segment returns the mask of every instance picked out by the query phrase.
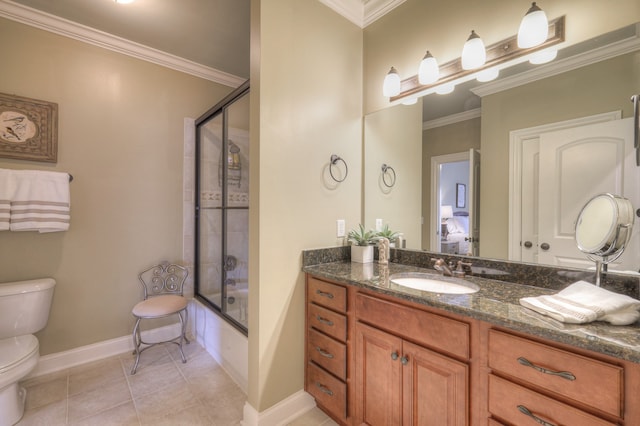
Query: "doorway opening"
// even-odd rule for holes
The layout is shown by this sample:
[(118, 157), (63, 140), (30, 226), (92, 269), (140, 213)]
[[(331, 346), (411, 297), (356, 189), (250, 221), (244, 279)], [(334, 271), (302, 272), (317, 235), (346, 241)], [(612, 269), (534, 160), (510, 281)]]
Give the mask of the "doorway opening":
[(477, 248), (478, 234), (477, 227), (479, 210), (478, 206), (479, 152), (472, 149), (468, 151), (458, 153), (432, 157), (431, 164), (432, 175), (431, 204), (431, 217), (436, 218), (435, 223), (429, 224), (432, 228), (430, 246), (430, 251), (453, 254), (477, 255)]

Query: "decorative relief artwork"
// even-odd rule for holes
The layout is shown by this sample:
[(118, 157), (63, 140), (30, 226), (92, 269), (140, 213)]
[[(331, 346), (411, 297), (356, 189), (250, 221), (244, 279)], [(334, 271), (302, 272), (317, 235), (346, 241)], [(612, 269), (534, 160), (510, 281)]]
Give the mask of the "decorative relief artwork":
[(57, 133), (58, 105), (55, 103), (7, 94), (0, 93), (0, 157), (33, 161), (52, 162), (57, 162)]

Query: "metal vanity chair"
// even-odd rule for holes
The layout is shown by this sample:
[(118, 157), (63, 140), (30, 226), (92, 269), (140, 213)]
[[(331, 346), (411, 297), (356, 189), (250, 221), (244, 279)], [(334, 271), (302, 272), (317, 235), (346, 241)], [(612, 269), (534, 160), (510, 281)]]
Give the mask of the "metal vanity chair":
[[(164, 261), (157, 265), (151, 267), (139, 274), (139, 280), (142, 285), (144, 293), (144, 300), (136, 304), (132, 309), (132, 313), (136, 320), (133, 332), (134, 353), (136, 358), (130, 374), (135, 374), (139, 363), (141, 352), (155, 345), (165, 343), (173, 343), (178, 345), (183, 363), (187, 361), (182, 348), (183, 342), (189, 342), (185, 335), (188, 315), (187, 308), (188, 304), (187, 300), (183, 295), (183, 287), (189, 271), (181, 266)], [(140, 329), (141, 319), (157, 319), (177, 314), (181, 323), (180, 335), (168, 340), (150, 343), (142, 340)]]

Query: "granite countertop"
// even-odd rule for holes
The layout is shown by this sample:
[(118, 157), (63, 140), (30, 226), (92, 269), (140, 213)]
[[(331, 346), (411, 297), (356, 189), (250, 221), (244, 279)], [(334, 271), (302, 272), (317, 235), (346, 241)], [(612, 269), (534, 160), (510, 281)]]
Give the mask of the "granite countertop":
[(435, 270), (394, 263), (384, 266), (377, 263), (363, 264), (344, 261), (326, 263), (304, 266), (303, 271), (315, 276), (328, 279), (443, 310), (449, 312), (477, 319), (521, 332), (630, 361), (640, 364), (640, 321), (628, 326), (614, 326), (604, 322), (594, 322), (587, 324), (565, 324), (521, 306), (519, 302), (519, 298), (547, 294), (555, 294), (557, 290), (472, 276), (464, 277), (468, 281), (476, 284), (481, 288), (478, 292), (470, 294), (441, 294), (416, 290), (395, 284), (388, 279), (389, 275), (405, 272), (421, 272), (433, 274), (435, 278), (446, 280), (450, 277), (443, 277)]

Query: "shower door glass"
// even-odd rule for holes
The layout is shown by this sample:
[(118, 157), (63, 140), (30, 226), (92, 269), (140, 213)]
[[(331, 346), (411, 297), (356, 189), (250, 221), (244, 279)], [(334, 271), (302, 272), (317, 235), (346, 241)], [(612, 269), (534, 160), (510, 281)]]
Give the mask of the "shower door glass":
[(234, 326), (246, 334), (248, 321), (247, 314), (248, 289), (249, 213), (249, 86), (247, 82), (196, 121), (196, 183), (195, 222), (196, 226), (195, 287), (196, 297)]

